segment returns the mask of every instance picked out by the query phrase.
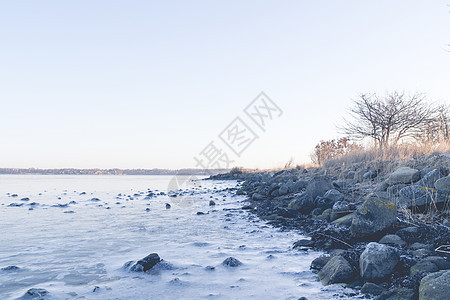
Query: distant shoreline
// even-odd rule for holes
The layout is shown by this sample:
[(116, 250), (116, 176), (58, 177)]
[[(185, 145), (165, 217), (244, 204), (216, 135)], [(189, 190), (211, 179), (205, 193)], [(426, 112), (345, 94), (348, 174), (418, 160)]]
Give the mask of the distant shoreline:
[(162, 169), (76, 169), (72, 168), (54, 169), (44, 169), (30, 168), (26, 169), (16, 168), (0, 168), (0, 175), (202, 175), (209, 176), (228, 172), (228, 169), (180, 169), (176, 170)]

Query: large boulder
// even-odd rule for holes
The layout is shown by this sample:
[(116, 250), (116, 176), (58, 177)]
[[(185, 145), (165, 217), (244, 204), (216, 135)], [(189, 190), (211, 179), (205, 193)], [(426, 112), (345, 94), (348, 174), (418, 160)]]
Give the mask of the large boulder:
[(352, 279), (353, 275), (353, 271), (351, 266), (346, 259), (341, 256), (335, 256), (330, 259), (320, 271), (318, 275), (323, 285), (327, 285), (337, 283), (344, 283), (348, 282)]
[(440, 169), (434, 169), (427, 173), (421, 180), (417, 182), (417, 185), (429, 188), (434, 188), (435, 186), (435, 182), (444, 176), (442, 175), (443, 171)]
[(317, 176), (313, 178), (312, 178), (308, 184), (306, 188), (306, 192), (314, 199), (319, 196), (324, 196), (325, 193), (330, 190), (333, 189), (332, 181), (329, 177), (323, 176)]
[(420, 178), (420, 171), (412, 168), (406, 167), (401, 167), (394, 172), (388, 177), (387, 182), (389, 185), (402, 184), (400, 183), (406, 184), (410, 184), (415, 182), (419, 180)]
[(398, 252), (395, 248), (382, 244), (372, 242), (367, 245), (365, 250), (362, 253), (359, 260), (360, 272), (361, 277), (367, 280), (377, 280), (382, 279), (386, 277), (391, 274), (398, 263), (400, 258)]
[(292, 200), (288, 205), (288, 209), (290, 209), (294, 210), (303, 214), (309, 214), (312, 210), (314, 207), (314, 200), (310, 195), (306, 193), (301, 193), (303, 194), (298, 195), (296, 199)]
[(446, 270), (433, 273), (426, 276), (421, 280), (419, 288), (419, 300), (440, 300), (449, 298), (450, 276), (450, 270)]
[(399, 207), (403, 207), (410, 208), (416, 206), (421, 206), (425, 205), (430, 204), (433, 198), (433, 192), (429, 190), (425, 187), (422, 187), (418, 185), (410, 185), (412, 186), (407, 186), (403, 188), (399, 191), (399, 198), (397, 204)]
[(447, 176), (437, 180), (434, 185), (434, 187), (438, 190), (446, 192), (450, 192), (450, 175), (448, 176)]
[(432, 204), (441, 204), (445, 203), (450, 200), (450, 193), (442, 190), (435, 190), (435, 189), (417, 185), (412, 185), (401, 189), (399, 193), (399, 197), (396, 204), (400, 207), (405, 207), (407, 208), (424, 206)]
[(363, 238), (383, 232), (388, 228), (396, 221), (397, 213), (396, 205), (388, 199), (383, 199), (375, 195), (370, 195), (357, 210), (352, 222), (350, 229), (351, 235), (356, 238)]

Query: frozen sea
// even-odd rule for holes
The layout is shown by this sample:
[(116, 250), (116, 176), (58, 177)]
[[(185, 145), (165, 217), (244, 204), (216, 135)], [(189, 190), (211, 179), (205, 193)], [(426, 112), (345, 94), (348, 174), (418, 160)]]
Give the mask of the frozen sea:
[[(235, 195), (227, 189), (237, 186), (237, 181), (206, 181), (199, 178), (164, 176), (136, 176), (0, 175), (0, 267), (17, 266), (18, 270), (0, 270), (0, 299), (31, 299), (23, 296), (29, 288), (42, 288), (50, 292), (42, 299), (297, 299), (302, 296), (311, 299), (342, 299), (343, 288), (339, 285), (323, 287), (314, 273), (309, 268), (311, 261), (322, 253), (292, 250), (292, 242), (305, 237), (298, 233), (281, 231), (268, 225), (247, 211), (242, 209), (244, 197)], [(122, 267), (127, 261), (141, 259), (154, 251), (166, 262), (165, 266), (148, 273), (130, 272)], [(235, 268), (223, 266), (222, 261), (232, 255), (244, 264)], [(216, 202), (215, 206), (209, 206), (210, 199)], [(147, 197), (150, 190), (155, 196)], [(172, 208), (166, 208), (167, 202)]]

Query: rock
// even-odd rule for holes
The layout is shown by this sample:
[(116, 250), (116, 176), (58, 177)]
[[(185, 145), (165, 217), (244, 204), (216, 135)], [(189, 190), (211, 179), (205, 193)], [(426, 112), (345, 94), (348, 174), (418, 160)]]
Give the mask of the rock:
[(371, 180), (377, 177), (377, 173), (374, 171), (368, 171), (363, 174), (363, 179), (366, 180)]
[(412, 289), (401, 288), (397, 288), (382, 293), (382, 294), (375, 298), (375, 300), (413, 300), (414, 298), (414, 290)]
[(332, 224), (340, 225), (348, 227), (351, 226), (353, 219), (353, 218), (355, 215), (355, 213), (353, 212), (351, 213), (346, 215), (333, 221), (332, 220)]
[(369, 282), (368, 282), (364, 284), (361, 289), (361, 293), (365, 294), (378, 295), (379, 295), (385, 291), (386, 290), (382, 287), (376, 284)]
[(391, 174), (387, 180), (388, 185), (402, 184), (400, 183), (407, 184), (411, 184), (419, 180), (420, 178), (420, 171), (417, 170), (412, 168), (406, 167), (401, 167)]
[(376, 280), (384, 278), (391, 274), (398, 263), (400, 258), (398, 252), (395, 248), (382, 244), (372, 242), (367, 245), (365, 249), (360, 256), (359, 262), (360, 270), (361, 277), (367, 280)]
[(449, 298), (450, 274), (450, 270), (446, 270), (430, 274), (426, 276), (421, 280), (419, 288), (419, 300), (440, 300)]
[(298, 196), (288, 204), (288, 209), (291, 209), (299, 212), (303, 214), (309, 214), (314, 207), (314, 200), (309, 194), (305, 193), (303, 193)]
[(314, 216), (318, 216), (322, 214), (323, 213), (323, 209), (319, 208), (316, 208), (312, 210), (311, 215)]
[(390, 185), (386, 182), (383, 182), (376, 188), (376, 192), (380, 192), (387, 191), (387, 189), (388, 189)]
[(96, 198), (92, 198), (89, 200), (93, 202), (97, 202), (102, 201), (100, 199)]
[(209, 206), (213, 206), (217, 204), (212, 200), (209, 201)]
[(416, 227), (406, 227), (408, 228), (403, 228), (397, 231), (396, 234), (397, 235), (401, 237), (402, 239), (408, 243), (412, 243), (417, 241), (421, 239), (420, 238), (418, 235), (419, 233), (419, 229)]
[(323, 285), (327, 285), (337, 283), (347, 283), (352, 279), (353, 275), (353, 271), (351, 266), (346, 259), (341, 256), (335, 256), (330, 259), (320, 271), (318, 275)]
[(342, 193), (335, 189), (330, 189), (332, 190), (328, 190), (324, 195), (323, 198), (330, 200), (334, 202), (341, 201), (344, 199), (344, 195)]
[(431, 245), (418, 242), (413, 242), (409, 247), (409, 249), (414, 250), (425, 249), (430, 251), (433, 250), (433, 246)]
[(19, 200), (24, 201), (26, 202), (30, 200), (28, 197), (26, 197)]
[(432, 203), (433, 196), (434, 192), (423, 187), (416, 185), (410, 185), (412, 186), (407, 186), (403, 188), (399, 191), (399, 198), (397, 204), (400, 207), (404, 207), (409, 208), (419, 206), (427, 205)]
[(282, 184), (278, 191), (278, 192), (280, 196), (285, 195), (289, 193), (289, 188), (287, 184)]
[(19, 267), (12, 265), (10, 266), (4, 267), (0, 269), (2, 271), (16, 271), (20, 269)]
[(254, 193), (252, 196), (252, 200), (256, 201), (263, 200), (264, 198), (264, 196), (262, 194), (258, 193)]
[(351, 212), (348, 203), (345, 201), (338, 201), (333, 205), (332, 212), (331, 217), (330, 215), (331, 221), (333, 221), (344, 216), (349, 214)]
[(435, 182), (434, 187), (438, 190), (446, 192), (450, 192), (450, 175), (447, 176), (439, 179)]
[(46, 290), (41, 288), (32, 288), (28, 290), (23, 297), (24, 299), (28, 298), (35, 299), (44, 299), (41, 297), (44, 297), (48, 295), (50, 293)]
[(449, 262), (442, 257), (438, 256), (431, 256), (424, 258), (423, 262), (424, 261), (429, 261), (433, 263), (441, 270), (445, 270), (450, 269), (450, 262)]
[(422, 277), (430, 273), (436, 272), (440, 270), (439, 269), (435, 264), (430, 261), (423, 260), (413, 265), (410, 269), (410, 276), (413, 277), (417, 275), (418, 275)]
[(243, 264), (241, 263), (243, 262), (241, 262), (237, 259), (233, 257), (230, 257), (226, 259), (222, 262), (222, 265), (230, 267), (237, 267)]
[(130, 269), (130, 271), (139, 272), (145, 272), (151, 269), (152, 268), (161, 261), (160, 256), (156, 253), (152, 253), (150, 254), (144, 258), (136, 262)]
[(331, 209), (333, 206), (335, 202), (336, 201), (323, 197), (317, 197), (316, 200), (316, 204), (317, 208), (321, 208), (322, 210)]
[(302, 192), (308, 185), (309, 181), (305, 180), (297, 180), (294, 184), (292, 192)]
[(355, 179), (355, 176), (356, 172), (354, 171), (350, 171), (345, 175), (345, 179), (351, 180)]
[(405, 184), (396, 184), (391, 186), (386, 189), (387, 192), (390, 197), (394, 196), (398, 196), (400, 190), (408, 186)]
[(431, 251), (427, 249), (421, 248), (423, 249), (414, 250), (412, 253), (413, 256), (417, 258), (423, 258), (428, 256), (432, 254), (432, 251)]
[(351, 235), (355, 238), (364, 238), (384, 231), (390, 227), (396, 221), (397, 213), (396, 205), (389, 200), (379, 198), (375, 196), (369, 196), (357, 210), (356, 214), (353, 218), (350, 230)]
[(434, 188), (435, 186), (435, 182), (442, 177), (443, 177), (441, 173), (441, 169), (434, 169), (426, 174), (423, 178), (416, 183), (417, 185), (429, 188)]
[(389, 235), (385, 235), (379, 242), (381, 244), (386, 244), (391, 246), (404, 247), (408, 244), (397, 235), (393, 234), (387, 234)]
[(294, 243), (293, 246), (294, 249), (299, 249), (301, 250), (305, 248), (310, 248), (314, 246), (315, 245), (314, 241), (306, 239), (301, 239), (303, 240), (299, 240)]
[(307, 187), (306, 188), (306, 193), (307, 193), (314, 199), (319, 196), (324, 196), (325, 193), (329, 190), (333, 189), (332, 183), (331, 179), (325, 176), (317, 176), (313, 178), (312, 178)]
[(320, 271), (328, 262), (331, 258), (331, 256), (321, 256), (313, 260), (310, 266), (310, 269), (318, 270)]

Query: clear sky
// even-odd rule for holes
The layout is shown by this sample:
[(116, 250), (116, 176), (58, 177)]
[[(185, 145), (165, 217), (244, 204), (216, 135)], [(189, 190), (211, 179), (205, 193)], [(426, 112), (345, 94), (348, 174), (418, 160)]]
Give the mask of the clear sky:
[[(107, 0), (89, 1), (18, 1), (3, 1), (0, 7), (0, 167), (75, 168), (173, 168), (195, 167), (194, 158), (213, 140), (240, 166), (266, 168), (281, 166), (292, 157), (298, 163), (307, 162), (314, 146), (319, 140), (338, 137), (336, 127), (345, 115), (351, 102), (360, 92), (401, 90), (426, 92), (433, 101), (450, 102), (450, 1), (399, 0), (239, 1), (124, 1)], [(255, 130), (259, 137), (238, 157), (233, 157), (217, 136), (238, 116), (247, 122), (243, 110), (263, 90), (283, 111), (282, 115), (269, 122), (265, 132)]]

